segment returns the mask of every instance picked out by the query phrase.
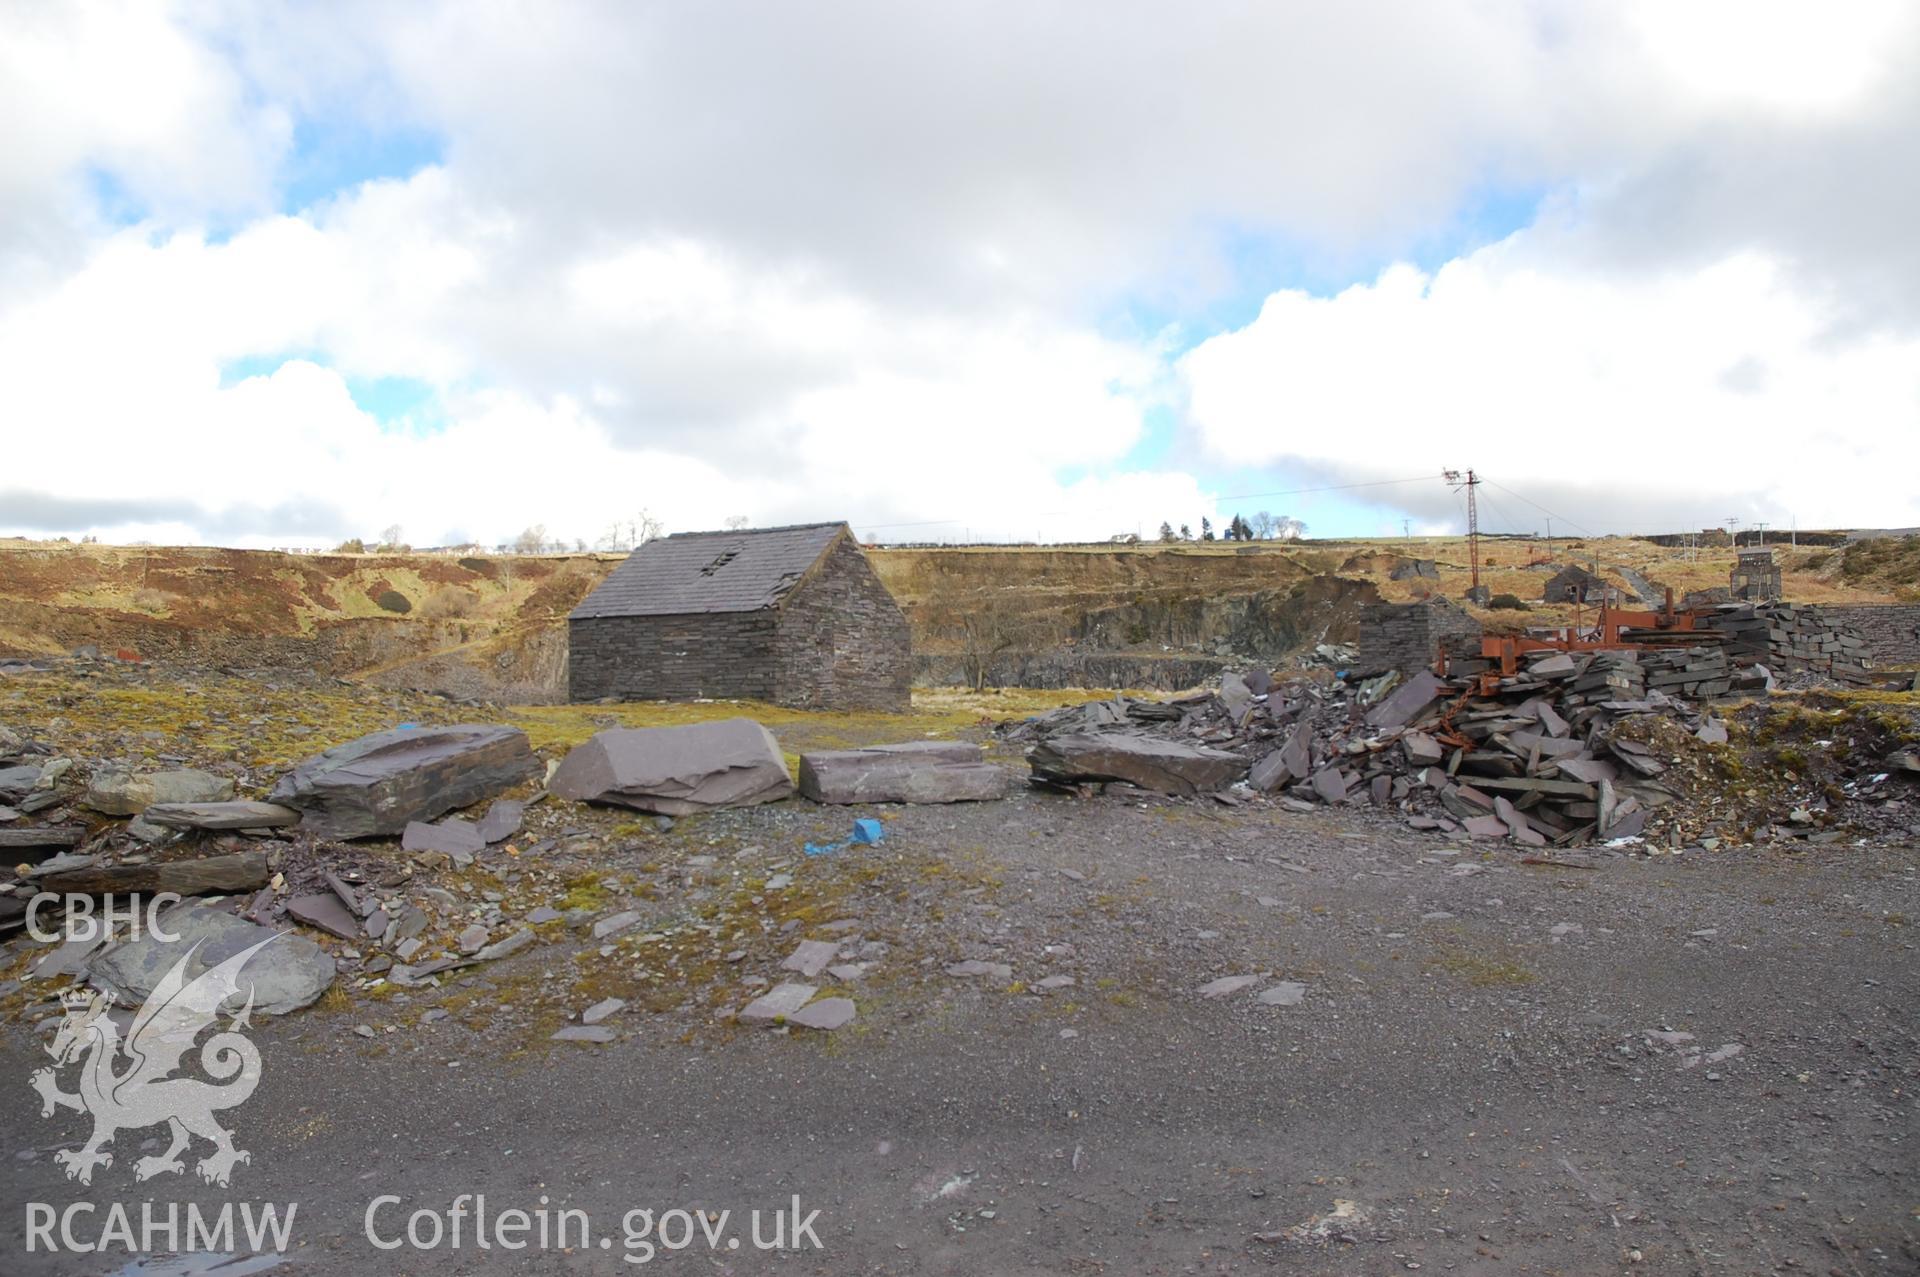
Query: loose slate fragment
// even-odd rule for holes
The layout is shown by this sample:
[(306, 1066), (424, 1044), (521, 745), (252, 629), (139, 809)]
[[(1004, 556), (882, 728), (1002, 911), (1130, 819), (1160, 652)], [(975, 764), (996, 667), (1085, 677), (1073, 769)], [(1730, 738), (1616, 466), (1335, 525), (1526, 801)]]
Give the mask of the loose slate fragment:
[(403, 833), (402, 849), (409, 852), (435, 852), (451, 855), (472, 855), (484, 850), (488, 843), (473, 822), (450, 818), (435, 824), (416, 821), (408, 823)]
[(856, 1015), (856, 1006), (852, 1000), (844, 997), (828, 997), (808, 1004), (787, 1017), (787, 1022), (792, 1025), (824, 1031), (835, 1030), (853, 1021)]
[(739, 1012), (739, 1018), (745, 1020), (770, 1020), (783, 1019), (800, 1010), (817, 992), (816, 986), (795, 983), (782, 983), (750, 1003)]
[(828, 941), (806, 940), (781, 964), (782, 969), (794, 971), (807, 978), (814, 978), (833, 961), (838, 951), (838, 945)]
[(610, 1044), (618, 1038), (616, 1032), (610, 1027), (602, 1025), (568, 1025), (551, 1034), (550, 1041), (575, 1042), (593, 1044)]
[(621, 1010), (626, 1004), (624, 999), (610, 997), (592, 1005), (580, 1014), (582, 1023), (588, 1025), (595, 1025)]
[(967, 960), (959, 963), (947, 964), (944, 969), (947, 975), (958, 977), (972, 977), (985, 976), (997, 979), (1009, 979), (1012, 974), (1012, 968), (1008, 964), (974, 960)]
[(342, 939), (355, 940), (361, 936), (360, 921), (342, 903), (336, 896), (329, 892), (294, 897), (286, 903), (288, 915), (301, 922), (328, 932)]
[(486, 844), (490, 845), (502, 842), (519, 832), (522, 827), (526, 803), (518, 800), (500, 799), (493, 802), (477, 826), (477, 831)]
[(1260, 982), (1261, 977), (1257, 975), (1236, 975), (1218, 978), (1200, 987), (1198, 991), (1203, 998), (1216, 999), (1238, 993)]

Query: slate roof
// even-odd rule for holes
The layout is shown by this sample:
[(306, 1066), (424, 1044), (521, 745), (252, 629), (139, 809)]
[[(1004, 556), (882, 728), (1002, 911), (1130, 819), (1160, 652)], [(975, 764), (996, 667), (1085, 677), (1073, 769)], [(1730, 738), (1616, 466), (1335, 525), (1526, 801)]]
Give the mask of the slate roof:
[(746, 612), (774, 607), (849, 526), (837, 522), (773, 528), (674, 534), (642, 544), (570, 613), (571, 619)]

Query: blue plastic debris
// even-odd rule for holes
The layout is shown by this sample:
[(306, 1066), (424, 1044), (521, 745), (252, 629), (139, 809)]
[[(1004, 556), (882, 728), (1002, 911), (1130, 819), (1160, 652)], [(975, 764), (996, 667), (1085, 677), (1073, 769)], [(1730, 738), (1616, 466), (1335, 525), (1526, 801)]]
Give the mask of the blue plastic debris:
[(804, 851), (807, 856), (829, 855), (854, 845), (874, 845), (884, 840), (883, 823), (877, 819), (865, 818), (854, 821), (850, 838), (839, 842), (820, 845), (809, 843), (804, 844)]

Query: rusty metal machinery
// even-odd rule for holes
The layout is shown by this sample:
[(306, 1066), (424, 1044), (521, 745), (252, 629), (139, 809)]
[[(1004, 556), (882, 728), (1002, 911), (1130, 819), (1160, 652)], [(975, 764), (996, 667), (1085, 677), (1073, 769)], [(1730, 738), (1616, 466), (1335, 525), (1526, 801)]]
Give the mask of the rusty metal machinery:
[[(1576, 604), (1572, 625), (1528, 634), (1481, 635), (1478, 656), (1493, 665), (1478, 677), (1480, 694), (1490, 694), (1502, 678), (1514, 678), (1520, 671), (1520, 656), (1534, 652), (1568, 653), (1660, 647), (1707, 646), (1723, 644), (1727, 638), (1723, 632), (1700, 625), (1713, 614), (1711, 610), (1675, 609), (1671, 588), (1667, 591), (1663, 608), (1654, 611), (1623, 609), (1604, 602), (1588, 624)], [(1436, 674), (1449, 674), (1449, 657), (1443, 647), (1436, 663)]]

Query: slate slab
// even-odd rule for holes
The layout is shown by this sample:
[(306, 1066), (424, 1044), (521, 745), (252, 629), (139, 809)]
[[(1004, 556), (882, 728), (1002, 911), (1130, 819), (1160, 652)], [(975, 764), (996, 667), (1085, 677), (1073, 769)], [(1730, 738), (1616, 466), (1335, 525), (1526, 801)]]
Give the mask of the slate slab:
[(852, 750), (814, 751), (800, 755), (798, 785), (801, 795), (814, 801), (831, 804), (884, 803), (930, 804), (995, 800), (1007, 795), (1011, 778), (1005, 770), (985, 762), (983, 749), (967, 742), (924, 742), (884, 745)]
[(1035, 781), (1058, 784), (1089, 782), (1123, 781), (1157, 792), (1187, 796), (1224, 789), (1245, 774), (1246, 762), (1236, 754), (1164, 739), (1117, 733), (1070, 733), (1048, 739), (1028, 750), (1027, 757)]
[(781, 969), (794, 971), (807, 978), (817, 977), (834, 959), (838, 952), (838, 944), (828, 941), (806, 940), (781, 964)]
[(956, 963), (948, 964), (943, 968), (948, 976), (963, 977), (978, 977), (983, 976), (999, 979), (1009, 979), (1013, 972), (1009, 964), (975, 960), (967, 960)]
[(1381, 702), (1367, 712), (1366, 721), (1371, 727), (1388, 729), (1400, 727), (1415, 719), (1442, 694), (1445, 688), (1441, 680), (1428, 670), (1422, 670), (1412, 675)]
[(233, 780), (195, 769), (179, 769), (141, 773), (116, 770), (104, 771), (93, 777), (82, 800), (85, 805), (104, 814), (123, 816), (138, 815), (154, 804), (185, 804), (224, 802), (234, 797), (235, 788)]
[(712, 722), (651, 729), (611, 729), (600, 732), (569, 753), (549, 780), (548, 790), (561, 798), (626, 806), (670, 816), (778, 801), (794, 793), (779, 746), (764, 726), (750, 719), (736, 718)]
[(1261, 977), (1257, 975), (1238, 975), (1217, 978), (1200, 987), (1198, 991), (1203, 998), (1216, 999), (1238, 993), (1260, 982)]
[(287, 902), (287, 914), (296, 920), (347, 940), (357, 940), (361, 934), (360, 920), (333, 894), (329, 892), (298, 896)]
[(520, 832), (523, 824), (526, 803), (520, 800), (500, 799), (493, 802), (477, 826), (480, 837), (489, 845), (500, 843)]
[(785, 1018), (800, 1010), (817, 992), (816, 986), (794, 983), (782, 983), (750, 1003), (739, 1012), (739, 1018), (745, 1020), (772, 1020)]
[(183, 974), (188, 980), (272, 936), (272, 942), (253, 955), (241, 973), (241, 993), (225, 1008), (232, 1012), (244, 1004), (248, 983), (252, 986), (256, 1014), (282, 1015), (313, 1003), (331, 986), (337, 970), (333, 959), (312, 940), (292, 932), (277, 933), (227, 913), (219, 903), (197, 900), (180, 903), (162, 915), (162, 930), (179, 938), (165, 942), (150, 934), (119, 945), (94, 959), (89, 966), (89, 981), (125, 1006), (136, 1006), (145, 1000), (177, 961), (188, 958)]
[(853, 1021), (856, 1016), (856, 1006), (852, 1000), (844, 997), (828, 997), (808, 1004), (787, 1017), (787, 1022), (792, 1025), (824, 1031), (835, 1030)]
[(402, 849), (409, 852), (436, 852), (452, 855), (472, 855), (484, 850), (488, 844), (475, 824), (454, 817), (435, 823), (412, 821), (407, 824), (402, 834)]
[(269, 800), (301, 810), (301, 828), (318, 836), (345, 839), (398, 835), (413, 821), (429, 821), (536, 777), (542, 769), (523, 731), (505, 726), (468, 724), (436, 727), (396, 728), (359, 738), (302, 761), (276, 784)]
[(626, 1003), (623, 999), (610, 997), (594, 1004), (581, 1013), (581, 1023), (588, 1025), (598, 1024), (612, 1015), (623, 1009)]
[(606, 1044), (614, 1042), (617, 1038), (616, 1031), (605, 1025), (568, 1025), (552, 1034), (550, 1040), (564, 1042), (577, 1042), (591, 1044)]
[(1326, 767), (1315, 773), (1311, 779), (1312, 787), (1316, 795), (1323, 801), (1329, 803), (1337, 803), (1346, 802), (1348, 795), (1348, 784), (1346, 776), (1336, 767)]
[(141, 814), (150, 822), (170, 828), (209, 830), (256, 829), (284, 827), (296, 824), (301, 820), (301, 812), (278, 804), (253, 801), (224, 801), (220, 802), (162, 802), (149, 805)]

